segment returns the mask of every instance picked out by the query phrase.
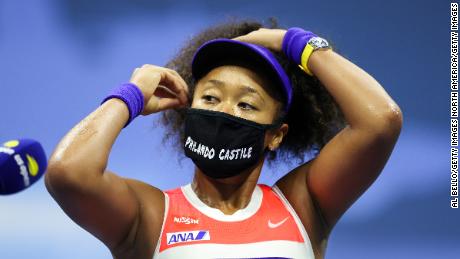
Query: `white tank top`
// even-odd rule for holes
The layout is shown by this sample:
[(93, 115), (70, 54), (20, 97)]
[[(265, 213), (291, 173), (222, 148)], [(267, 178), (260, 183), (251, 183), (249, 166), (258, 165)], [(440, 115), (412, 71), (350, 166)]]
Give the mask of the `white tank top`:
[(200, 200), (189, 184), (172, 190), (165, 191), (165, 214), (160, 237), (155, 250), (153, 259), (197, 259), (220, 258), (231, 259), (242, 258), (246, 259), (257, 258), (279, 258), (314, 259), (314, 253), (307, 233), (299, 218), (277, 186), (271, 187), (261, 184), (257, 185), (247, 206), (231, 215), (226, 215), (219, 210), (208, 206)]

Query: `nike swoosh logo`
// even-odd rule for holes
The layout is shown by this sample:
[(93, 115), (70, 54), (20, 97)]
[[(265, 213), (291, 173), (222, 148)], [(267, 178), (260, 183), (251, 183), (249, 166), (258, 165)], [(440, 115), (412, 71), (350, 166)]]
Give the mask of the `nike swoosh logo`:
[(281, 221), (277, 223), (272, 223), (270, 219), (268, 222), (269, 229), (270, 228), (276, 228), (283, 224), (286, 220), (287, 222), (288, 217), (287, 217)]

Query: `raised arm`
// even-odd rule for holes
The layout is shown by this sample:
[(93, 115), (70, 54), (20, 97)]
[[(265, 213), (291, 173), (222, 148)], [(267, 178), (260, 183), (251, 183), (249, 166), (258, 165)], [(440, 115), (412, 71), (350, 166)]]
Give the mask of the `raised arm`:
[[(161, 222), (162, 218), (164, 199), (162, 192), (152, 186), (146, 194), (146, 185), (134, 180), (122, 178), (111, 172), (106, 170), (109, 153), (117, 137), (128, 120), (129, 114), (126, 104), (119, 99), (112, 98), (108, 100), (71, 129), (59, 143), (51, 156), (45, 182), (50, 193), (70, 218), (99, 239), (113, 252), (120, 247), (129, 247), (134, 240), (142, 210), (140, 204), (143, 200), (142, 194), (148, 195), (154, 204), (158, 204), (157, 213), (159, 219), (152, 219)], [(145, 64), (141, 69), (137, 69), (130, 80), (141, 89), (146, 104), (142, 114), (145, 115), (166, 109), (184, 105), (187, 101), (186, 95), (187, 87), (185, 83), (176, 72), (168, 69)], [(157, 87), (160, 83), (166, 86), (168, 90), (164, 87)], [(160, 99), (156, 96), (165, 97)]]
[[(363, 70), (340, 55), (329, 49), (314, 51), (308, 63), (309, 68), (318, 78), (337, 102), (344, 114), (348, 125), (326, 144), (315, 159), (295, 169), (291, 173), (294, 178), (299, 177), (304, 180), (304, 184), (323, 217), (326, 227), (326, 232), (329, 232), (346, 210), (364, 193), (380, 174), (390, 156), (402, 128), (402, 112), (398, 106), (375, 79)], [(304, 189), (302, 184), (296, 187)]]
[(49, 165), (45, 180), (46, 185), (50, 193), (69, 217), (102, 241), (111, 249), (115, 249), (132, 229), (139, 214), (139, 207), (137, 197), (124, 180), (111, 172), (105, 170), (110, 150), (116, 138), (128, 119), (128, 112), (123, 101), (116, 99), (111, 99), (99, 107), (69, 131), (57, 146), (49, 161)]
[[(324, 146), (316, 158), (298, 167), (279, 180), (276, 184), (281, 189), (308, 227), (315, 228), (325, 237), (344, 213), (369, 186), (375, 181), (387, 162), (401, 131), (403, 117), (399, 107), (386, 92), (382, 86), (369, 74), (331, 49), (320, 49), (312, 53), (308, 62), (308, 68), (321, 82), (337, 103), (344, 114), (348, 125)], [(262, 28), (234, 39), (262, 45), (276, 51), (281, 51), (286, 30)]]

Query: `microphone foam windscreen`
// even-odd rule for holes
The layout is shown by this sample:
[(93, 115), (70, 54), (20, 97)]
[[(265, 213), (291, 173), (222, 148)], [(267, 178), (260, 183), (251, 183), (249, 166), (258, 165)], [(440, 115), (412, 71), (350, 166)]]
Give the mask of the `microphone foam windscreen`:
[(43, 148), (40, 143), (35, 140), (29, 139), (18, 139), (5, 142), (0, 148), (0, 194), (12, 194), (18, 192), (27, 188), (37, 181), (45, 173), (47, 165), (47, 159)]

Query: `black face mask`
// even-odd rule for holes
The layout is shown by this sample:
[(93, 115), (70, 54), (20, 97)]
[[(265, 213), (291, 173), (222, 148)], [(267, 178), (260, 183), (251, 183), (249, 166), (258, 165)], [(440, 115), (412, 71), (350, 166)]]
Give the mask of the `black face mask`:
[(266, 130), (279, 126), (282, 121), (272, 124), (261, 124), (222, 112), (192, 108), (186, 109), (185, 128), (185, 142), (184, 146), (186, 156), (192, 159), (195, 164), (203, 173), (212, 178), (225, 178), (237, 175), (241, 173), (245, 170), (255, 165), (268, 149), (264, 147), (264, 139)]

